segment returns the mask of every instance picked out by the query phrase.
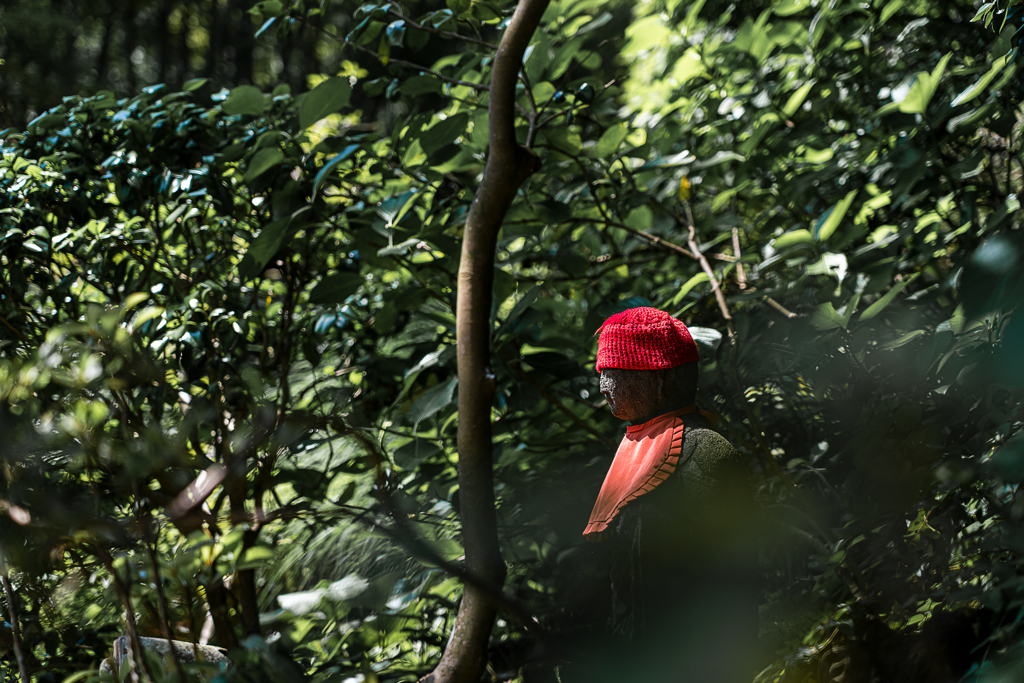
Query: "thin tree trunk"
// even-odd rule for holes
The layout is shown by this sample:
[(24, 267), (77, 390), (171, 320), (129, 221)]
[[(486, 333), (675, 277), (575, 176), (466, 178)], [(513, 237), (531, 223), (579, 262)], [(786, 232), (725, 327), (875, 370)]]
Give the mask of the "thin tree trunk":
[(138, 633), (137, 625), (131, 600), (129, 587), (123, 580), (113, 564), (113, 559), (105, 549), (97, 548), (96, 553), (110, 574), (115, 588), (125, 610), (125, 624), (131, 652), (129, 679), (134, 683), (153, 683), (153, 678), (148, 666)]
[(230, 23), (231, 29), (234, 34), (233, 44), (235, 48), (234, 58), (235, 62), (234, 81), (235, 85), (251, 84), (253, 80), (253, 61), (254, 29), (247, 13), (243, 13), (243, 21)]
[(171, 51), (169, 27), (169, 19), (172, 6), (172, 0), (160, 0), (159, 8), (156, 14), (156, 32), (159, 41), (157, 53), (158, 63), (158, 81), (165, 84), (167, 81), (171, 57)]
[[(204, 584), (206, 601), (209, 607), (210, 614), (213, 619), (216, 644), (227, 649), (238, 647), (238, 641), (231, 617), (228, 602), (228, 592), (223, 585), (223, 578), (211, 569), (211, 579)], [(197, 515), (188, 515), (173, 522), (176, 528), (183, 536), (187, 536), (191, 533), (201, 528), (201, 518)]]
[[(506, 572), (498, 541), (493, 482), (491, 426), (491, 405), (496, 382), (490, 370), (490, 317), (495, 251), (499, 229), (520, 185), (536, 169), (536, 155), (517, 144), (515, 133), (515, 88), (522, 63), (522, 56), (548, 4), (548, 0), (521, 0), (498, 46), (491, 78), (489, 109), (490, 151), (483, 176), (469, 211), (464, 233), (457, 289), (458, 409), (459, 495), (467, 571), (480, 582), (500, 590)], [(470, 683), (477, 680), (486, 666), (486, 651), (497, 608), (482, 589), (465, 583), (463, 597), (450, 640), (436, 670), (427, 678), (434, 683)]]
[[(302, 27), (302, 38), (301, 45), (303, 60), (301, 74), (320, 73), (320, 67), (317, 57), (317, 43), (319, 35), (308, 27)], [(311, 24), (318, 26), (322, 23), (322, 14), (312, 17)], [(305, 82), (301, 82), (298, 87), (303, 90), (307, 87)]]
[(0, 568), (0, 580), (3, 584), (3, 588), (8, 606), (8, 614), (12, 629), (12, 641), (22, 683), (30, 683), (25, 656), (23, 648), (20, 626), (20, 616), (17, 604), (17, 597), (10, 581), (6, 566)]
[(155, 549), (158, 539), (158, 531), (156, 537), (152, 541), (152, 546), (149, 541), (144, 542), (153, 572), (153, 577), (156, 588), (156, 593), (161, 629), (170, 649), (170, 653), (178, 679), (178, 683), (186, 683), (187, 679), (183, 666), (179, 658), (178, 652), (173, 643), (172, 627), (168, 603), (164, 590), (159, 564)]
[(107, 75), (109, 68), (109, 61), (115, 25), (115, 18), (117, 15), (115, 3), (112, 2), (104, 22), (104, 30), (99, 53), (97, 58), (96, 67), (97, 74), (96, 78), (95, 87), (97, 89), (101, 88), (107, 81)]
[(231, 2), (226, 2), (223, 7), (218, 7), (218, 3), (213, 3), (211, 10), (214, 17), (209, 30), (209, 37), (203, 72), (205, 77), (213, 78), (215, 83), (220, 83), (218, 76), (222, 75), (223, 70), (218, 74), (217, 66), (222, 63), (225, 28), (235, 4)]
[[(83, 30), (78, 1), (72, 0), (64, 15), (64, 20), (69, 27), (76, 27), (67, 30), (66, 34), (61, 35), (59, 57), (53, 64), (64, 66), (55, 69), (61, 84), (61, 95), (79, 94), (82, 84), (79, 79), (84, 80), (83, 69), (69, 67), (76, 64), (79, 53), (75, 47)], [(58, 54), (55, 48), (54, 53)]]
[(229, 607), (227, 601), (227, 591), (224, 586), (222, 577), (212, 571), (213, 577), (204, 585), (207, 600), (214, 625), (214, 633), (216, 640), (216, 644), (229, 650), (238, 647), (238, 640), (231, 620)]
[(180, 64), (180, 68), (176, 75), (173, 85), (176, 90), (191, 76), (190, 70), (191, 66), (190, 61), (191, 51), (188, 45), (188, 41), (190, 10), (188, 4), (183, 4), (181, 23), (177, 38), (177, 42), (178, 60)]
[(134, 3), (126, 2), (122, 16), (122, 23), (125, 33), (123, 49), (128, 87), (128, 96), (135, 96), (138, 85), (138, 78), (135, 65), (132, 60), (134, 52), (138, 45), (139, 28), (137, 22), (138, 11)]

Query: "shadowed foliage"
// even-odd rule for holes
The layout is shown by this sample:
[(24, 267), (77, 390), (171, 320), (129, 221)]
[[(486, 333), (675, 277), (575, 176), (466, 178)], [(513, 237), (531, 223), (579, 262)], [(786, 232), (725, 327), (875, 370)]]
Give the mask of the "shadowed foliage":
[[(3, 577), (11, 587), (0, 642), (6, 677), (47, 681), (103, 677), (96, 668), (119, 635), (209, 642), (229, 649), (232, 666), (215, 674), (189, 662), (185, 673), (234, 680), (406, 681), (434, 672), (450, 637), (467, 580), (498, 618), (472, 637), (488, 680), (571, 681), (581, 658), (615, 663), (616, 652), (586, 649), (603, 629), (606, 581), (599, 548), (580, 536), (622, 427), (600, 404), (592, 335), (606, 317), (631, 306), (655, 305), (687, 321), (702, 352), (698, 403), (722, 417), (718, 427), (748, 462), (761, 510), (761, 681), (1013, 680), (1021, 669), (1024, 438), (1020, 437), (1024, 325), (1015, 309), (1021, 299), (1019, 6), (923, 2), (551, 2), (531, 36), (507, 111), (522, 167), (495, 244), (491, 291), (474, 310), (485, 391), (474, 424), (490, 421), (489, 465), (494, 492), (490, 577), (468, 562), (481, 543), (462, 525), (483, 503), (463, 496), (457, 433), (467, 428), (456, 342), (460, 252), (495, 133), (488, 119), (495, 55), (516, 3), (259, 3), (251, 16), (230, 2), (166, 6), (233, 49), (314, 51), (283, 69), (220, 70), (194, 42), (160, 76), (148, 49), (131, 82), (76, 79), (2, 39), (3, 103), (12, 126), (0, 133), (0, 536)], [(30, 29), (8, 16), (32, 16), (38, 31), (110, 33), (109, 64), (124, 64), (130, 41), (182, 37), (157, 19), (163, 3), (105, 4), (112, 17), (90, 22), (25, 1), (0, 9), (6, 36)], [(158, 663), (140, 658), (120, 674), (141, 681), (176, 677)], [(680, 639), (701, 625), (679, 624)]]

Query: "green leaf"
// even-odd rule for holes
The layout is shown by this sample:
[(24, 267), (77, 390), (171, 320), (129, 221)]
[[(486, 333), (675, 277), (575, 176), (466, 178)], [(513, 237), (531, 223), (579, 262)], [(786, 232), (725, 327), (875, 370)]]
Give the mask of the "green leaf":
[(732, 161), (745, 161), (745, 156), (730, 150), (720, 150), (708, 158), (699, 160), (692, 164), (692, 170), (701, 170)]
[(332, 77), (322, 82), (304, 96), (299, 113), (299, 124), (302, 129), (307, 128), (321, 119), (337, 111), (348, 104), (351, 94), (351, 87), (347, 79), (340, 77)]
[(239, 274), (241, 278), (246, 280), (254, 278), (260, 274), (269, 260), (279, 251), (286, 238), (289, 219), (282, 219), (270, 223), (263, 227), (259, 235), (251, 244), (239, 266)]
[(342, 271), (324, 277), (310, 293), (310, 302), (317, 304), (343, 304), (348, 297), (355, 293), (364, 281), (363, 277), (357, 273)]
[(772, 246), (776, 251), (780, 251), (789, 247), (801, 244), (811, 244), (813, 241), (813, 237), (810, 231), (805, 229), (797, 229), (785, 233), (774, 239)]
[(520, 317), (536, 300), (542, 291), (542, 287), (538, 285), (530, 289), (515, 305), (496, 331), (495, 336), (499, 336)]
[(404, 81), (399, 87), (399, 91), (403, 94), (411, 96), (417, 96), (425, 94), (438, 93), (442, 92), (443, 88), (443, 83), (437, 78), (427, 75), (414, 76)]
[(425, 30), (421, 30), (413, 29), (408, 32), (406, 42), (408, 48), (414, 51), (418, 51), (425, 47), (428, 43), (430, 38), (430, 33)]
[(141, 310), (136, 314), (131, 322), (131, 328), (133, 331), (137, 329), (146, 322), (162, 315), (165, 311), (164, 307), (160, 306), (151, 306)]
[(760, 64), (775, 46), (770, 39), (765, 24), (768, 17), (767, 13), (763, 13), (756, 22), (748, 17), (737, 32), (733, 43), (735, 47), (751, 55)]
[(991, 12), (993, 8), (996, 4), (995, 2), (986, 2), (980, 6), (975, 15), (972, 17), (971, 21), (976, 22), (985, 17), (989, 13)]
[(557, 151), (572, 156), (578, 155), (582, 148), (582, 140), (579, 133), (568, 126), (561, 126), (552, 130), (546, 130), (542, 133), (552, 147)]
[(314, 195), (317, 193), (326, 178), (335, 167), (359, 149), (359, 144), (352, 144), (343, 149), (341, 152), (330, 159), (317, 174), (314, 179), (313, 190)]
[(826, 240), (834, 233), (841, 223), (858, 191), (859, 190), (855, 189), (848, 192), (846, 196), (827, 211), (818, 222), (814, 229), (815, 238), (820, 241)]
[(566, 43), (557, 51), (548, 68), (548, 78), (551, 80), (556, 80), (565, 72), (574, 57), (579, 57), (581, 48), (585, 39), (582, 35), (573, 38)]
[(690, 278), (681, 288), (669, 303), (669, 307), (675, 307), (685, 298), (687, 294), (700, 284), (711, 281), (707, 273), (701, 272)]
[(921, 72), (918, 76), (907, 95), (898, 106), (899, 111), (909, 114), (924, 113), (928, 105), (935, 93), (940, 79), (952, 54), (950, 51), (940, 61), (931, 74)]
[(862, 295), (860, 291), (854, 294), (854, 295), (846, 305), (842, 316), (843, 328), (847, 328), (851, 320), (859, 305), (860, 299)]
[(413, 402), (412, 411), (414, 422), (414, 433), (417, 429), (419, 423), (437, 413), (452, 402), (454, 389), (458, 382), (458, 377), (453, 377), (427, 390)]
[(844, 320), (831, 303), (825, 303), (818, 306), (814, 312), (810, 317), (810, 322), (813, 327), (820, 330), (827, 330), (845, 328)]
[(774, 13), (779, 16), (789, 16), (800, 12), (811, 6), (811, 0), (781, 0), (774, 9)]
[(190, 207), (186, 204), (182, 204), (173, 210), (164, 220), (164, 225), (170, 226), (174, 224), (177, 220)]
[(244, 178), (247, 183), (250, 183), (263, 173), (280, 163), (284, 160), (284, 154), (280, 149), (274, 148), (266, 148), (257, 152), (250, 161)]
[(390, 256), (400, 254), (404, 254), (408, 249), (413, 247), (421, 241), (417, 236), (406, 240), (399, 244), (379, 249), (377, 253), (378, 256)]
[(905, 0), (890, 0), (883, 9), (880, 15), (879, 25), (883, 24), (905, 4)]
[(917, 338), (926, 334), (926, 331), (921, 329), (912, 331), (901, 336), (895, 340), (879, 345), (879, 350), (892, 350), (903, 346)]
[(266, 105), (264, 94), (255, 86), (246, 85), (235, 88), (221, 106), (222, 110), (229, 115), (252, 115), (257, 116), (264, 113)]
[(395, 464), (404, 470), (409, 471), (415, 470), (425, 459), (439, 452), (440, 450), (434, 442), (419, 438), (416, 438), (395, 451), (392, 456)]
[(868, 320), (876, 316), (893, 301), (900, 292), (908, 285), (918, 277), (919, 273), (915, 273), (909, 277), (902, 280), (890, 289), (886, 294), (876, 301), (863, 312), (858, 319), (859, 323)]
[(595, 150), (597, 157), (601, 158), (605, 158), (613, 154), (618, 148), (629, 133), (629, 126), (625, 122), (609, 127), (602, 135), (597, 144)]
[(556, 93), (556, 89), (554, 85), (548, 81), (544, 81), (535, 85), (534, 85), (532, 90), (535, 102), (539, 105), (542, 105), (548, 101)]
[(388, 228), (393, 227), (407, 212), (407, 204), (417, 196), (417, 187), (413, 189), (396, 196), (387, 197), (376, 209), (376, 213), (384, 219)]
[(264, 567), (274, 558), (274, 549), (266, 546), (255, 546), (246, 550), (243, 556), (236, 566), (236, 570), (254, 569)]
[(625, 29), (625, 35), (629, 40), (623, 49), (623, 53), (629, 55), (651, 49), (666, 42), (672, 33), (672, 29), (667, 26), (659, 14), (654, 14), (633, 22)]
[(422, 133), (419, 139), (424, 152), (428, 155), (455, 141), (456, 138), (463, 134), (468, 126), (469, 115), (465, 113), (460, 113), (440, 121)]
[(958, 106), (971, 101), (981, 94), (1010, 61), (1007, 57), (1000, 57), (995, 60), (990, 69), (973, 84), (964, 90), (951, 102), (951, 106)]
[(191, 92), (196, 90), (200, 88), (208, 82), (209, 82), (209, 78), (196, 78), (188, 81), (183, 84), (182, 89), (187, 92)]
[(249, 13), (254, 15), (257, 14), (268, 17), (275, 17), (281, 14), (283, 10), (283, 3), (279, 0), (262, 0), (250, 9)]
[(791, 95), (782, 109), (785, 116), (790, 117), (802, 106), (811, 89), (817, 83), (813, 78), (799, 88)]

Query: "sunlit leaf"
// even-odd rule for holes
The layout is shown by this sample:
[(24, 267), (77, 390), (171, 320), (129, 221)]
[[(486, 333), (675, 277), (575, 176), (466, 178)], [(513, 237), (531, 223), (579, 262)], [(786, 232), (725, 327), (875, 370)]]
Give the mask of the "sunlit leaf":
[(328, 115), (337, 111), (348, 104), (351, 94), (351, 87), (347, 79), (339, 77), (333, 77), (323, 81), (311, 91), (304, 96), (299, 112), (299, 126), (305, 129)]
[(266, 103), (264, 94), (257, 87), (245, 85), (235, 88), (221, 106), (224, 112), (230, 115), (252, 115), (257, 116), (264, 113)]

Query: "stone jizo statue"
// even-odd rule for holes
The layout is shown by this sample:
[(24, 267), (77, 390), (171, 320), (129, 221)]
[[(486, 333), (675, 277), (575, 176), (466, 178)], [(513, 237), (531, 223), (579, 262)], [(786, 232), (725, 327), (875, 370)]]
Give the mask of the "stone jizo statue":
[(752, 680), (755, 664), (758, 601), (753, 501), (746, 468), (728, 441), (712, 429), (716, 418), (696, 407), (699, 352), (686, 325), (663, 311), (647, 307), (630, 309), (609, 318), (600, 329), (596, 367), (600, 374), (600, 388), (613, 415), (629, 423), (597, 498), (583, 535), (606, 546), (610, 559), (612, 648), (588, 675), (590, 680), (722, 683)]

